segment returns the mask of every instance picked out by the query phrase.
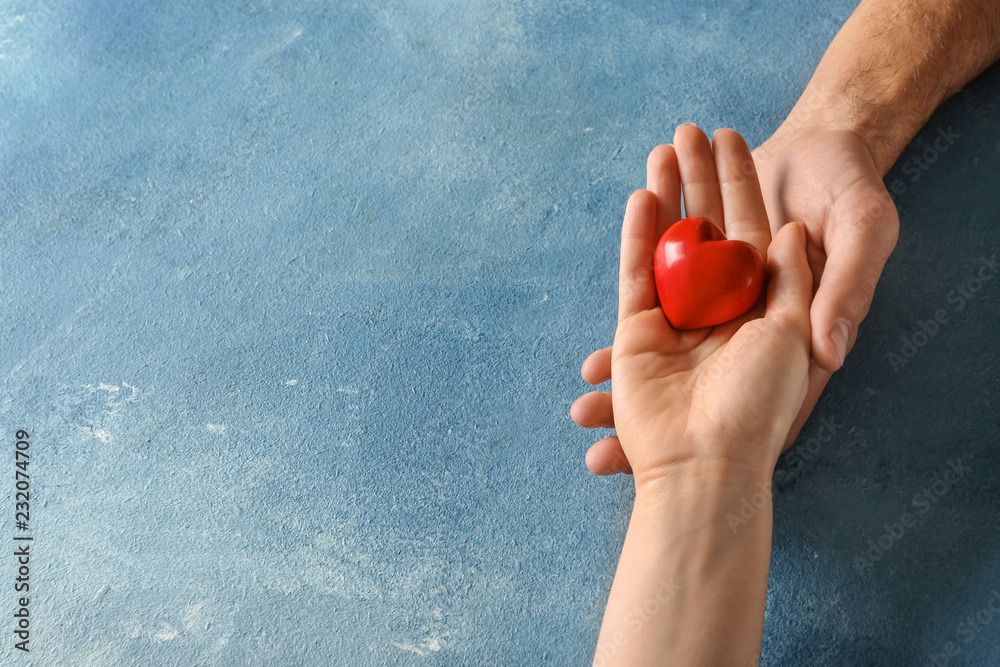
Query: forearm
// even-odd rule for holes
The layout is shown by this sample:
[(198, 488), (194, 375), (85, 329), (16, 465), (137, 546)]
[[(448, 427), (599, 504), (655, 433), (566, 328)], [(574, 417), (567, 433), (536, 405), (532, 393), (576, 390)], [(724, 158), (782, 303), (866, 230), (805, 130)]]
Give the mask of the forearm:
[(907, 2), (896, 0), (864, 0), (844, 25), (827, 50), (805, 91), (785, 122), (793, 127), (816, 125), (857, 132), (867, 144), (878, 169), (885, 174), (912, 138), (941, 103), (1000, 57), (1000, 2), (993, 0), (918, 0)]
[(594, 665), (701, 665), (720, 664), (749, 665), (760, 653), (771, 544), (772, 515), (770, 479), (760, 474), (737, 474), (719, 469), (675, 476), (654, 487), (638, 488), (631, 520), (604, 617), (594, 661)]

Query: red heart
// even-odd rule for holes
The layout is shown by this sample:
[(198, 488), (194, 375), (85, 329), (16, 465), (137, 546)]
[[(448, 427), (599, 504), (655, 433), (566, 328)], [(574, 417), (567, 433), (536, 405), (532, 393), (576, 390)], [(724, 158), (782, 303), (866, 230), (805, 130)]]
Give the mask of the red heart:
[(764, 283), (764, 259), (755, 247), (746, 242), (727, 239), (723, 231), (707, 218), (685, 218), (670, 226), (660, 239), (655, 251), (654, 262), (654, 274), (658, 296), (665, 315), (674, 329), (692, 329), (717, 325), (731, 320), (747, 312), (759, 299)]

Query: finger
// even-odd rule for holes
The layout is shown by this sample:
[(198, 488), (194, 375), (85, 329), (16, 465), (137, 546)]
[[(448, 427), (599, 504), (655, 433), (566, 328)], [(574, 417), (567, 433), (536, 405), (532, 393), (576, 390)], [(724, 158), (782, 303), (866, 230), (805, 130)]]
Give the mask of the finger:
[(810, 365), (808, 375), (808, 389), (799, 413), (793, 422), (782, 451), (785, 451), (791, 447), (818, 401), (832, 374), (821, 368), (813, 361)]
[(873, 188), (842, 197), (831, 211), (824, 239), (827, 258), (811, 309), (812, 329), (812, 356), (821, 367), (831, 372), (839, 369), (856, 338), (858, 326), (867, 314), (884, 265), (896, 242), (898, 231), (898, 214), (887, 191)]
[(730, 239), (741, 240), (754, 245), (765, 258), (771, 237), (767, 214), (753, 159), (746, 143), (740, 135), (731, 129), (720, 129), (714, 133), (712, 145), (725, 216), (725, 232)]
[(812, 293), (812, 278), (806, 255), (805, 226), (800, 222), (791, 222), (781, 228), (770, 245), (767, 259), (768, 287), (765, 317), (779, 322), (797, 335), (801, 335), (808, 343), (809, 331), (809, 310)]
[(611, 379), (611, 366), (612, 352), (613, 348), (610, 346), (605, 348), (597, 350), (590, 355), (584, 362), (581, 369), (581, 374), (584, 380), (593, 385), (601, 384)]
[(723, 204), (711, 146), (705, 134), (692, 123), (679, 126), (675, 132), (674, 143), (682, 186), (685, 217), (707, 217), (724, 229), (723, 212)]
[(614, 420), (612, 404), (612, 397), (610, 392), (590, 392), (578, 398), (571, 407), (570, 415), (573, 421), (579, 426), (586, 428), (614, 428)]
[(655, 148), (650, 154), (647, 161), (647, 189), (655, 193), (659, 201), (659, 212), (657, 230), (657, 237), (661, 236), (671, 224), (681, 219), (681, 190), (680, 177), (676, 153), (673, 146), (668, 144), (663, 144)]
[(619, 281), (619, 322), (638, 312), (655, 308), (658, 304), (653, 271), (653, 258), (655, 247), (659, 239), (656, 235), (658, 200), (655, 194), (647, 190), (637, 190), (630, 198), (627, 206), (622, 230), (620, 276)]
[(620, 473), (632, 474), (632, 470), (630, 465), (617, 436), (609, 436), (592, 445), (586, 455), (586, 465), (593, 474), (604, 476)]
[(754, 160), (754, 164), (764, 197), (766, 209), (773, 237), (784, 223), (796, 217), (787, 213), (782, 193), (784, 192), (783, 185), (788, 176), (787, 172), (783, 171), (776, 175), (770, 161), (774, 153), (774, 149), (766, 143), (754, 149), (751, 154)]

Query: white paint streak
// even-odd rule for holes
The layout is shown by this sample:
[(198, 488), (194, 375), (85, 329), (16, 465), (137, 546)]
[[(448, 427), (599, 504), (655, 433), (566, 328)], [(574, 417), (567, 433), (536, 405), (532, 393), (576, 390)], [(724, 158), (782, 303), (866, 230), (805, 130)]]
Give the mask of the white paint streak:
[(295, 379), (290, 379), (285, 382), (286, 386), (293, 386), (297, 384), (299, 380)]
[(401, 644), (397, 642), (393, 641), (392, 644), (398, 648), (416, 653), (420, 655), (425, 655), (424, 651), (418, 647), (411, 644)]
[(304, 28), (300, 26), (296, 26), (286, 33), (285, 37), (275, 43), (261, 47), (258, 51), (258, 54), (264, 57), (269, 57), (277, 53), (286, 49), (301, 38), (304, 32)]
[(427, 654), (427, 652), (439, 652), (443, 647), (441, 635), (434, 631), (426, 636), (418, 643), (402, 643), (393, 641), (392, 644), (398, 648), (412, 652), (422, 656)]
[(135, 399), (140, 392), (138, 387), (127, 382), (123, 382), (119, 385), (101, 382), (96, 385), (90, 384), (81, 385), (94, 393), (102, 391), (108, 392), (108, 399), (117, 398), (123, 386), (131, 391), (131, 396), (123, 397), (123, 400), (128, 401)]
[(225, 433), (226, 429), (226, 425), (222, 424), (218, 424), (206, 423), (206, 427), (210, 432), (221, 434)]
[(199, 602), (188, 606), (183, 616), (183, 621), (185, 629), (190, 632), (200, 632), (207, 629), (209, 622), (205, 621), (203, 609), (206, 603)]
[(95, 596), (93, 603), (95, 605), (101, 602), (106, 595), (110, 590), (110, 585), (105, 585)]
[(161, 621), (161, 628), (158, 632), (154, 633), (153, 637), (162, 641), (170, 641), (175, 639), (180, 635), (179, 631), (168, 624)]

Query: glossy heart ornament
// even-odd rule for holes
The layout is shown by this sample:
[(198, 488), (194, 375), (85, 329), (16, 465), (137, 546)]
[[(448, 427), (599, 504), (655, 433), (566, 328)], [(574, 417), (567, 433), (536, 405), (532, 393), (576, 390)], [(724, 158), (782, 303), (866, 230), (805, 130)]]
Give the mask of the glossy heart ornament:
[(764, 260), (759, 251), (749, 243), (727, 239), (723, 231), (709, 219), (696, 217), (680, 220), (669, 227), (657, 244), (654, 257), (654, 274), (659, 301), (668, 320), (674, 329), (693, 329), (717, 325), (734, 319), (747, 312), (759, 299), (764, 283)]

